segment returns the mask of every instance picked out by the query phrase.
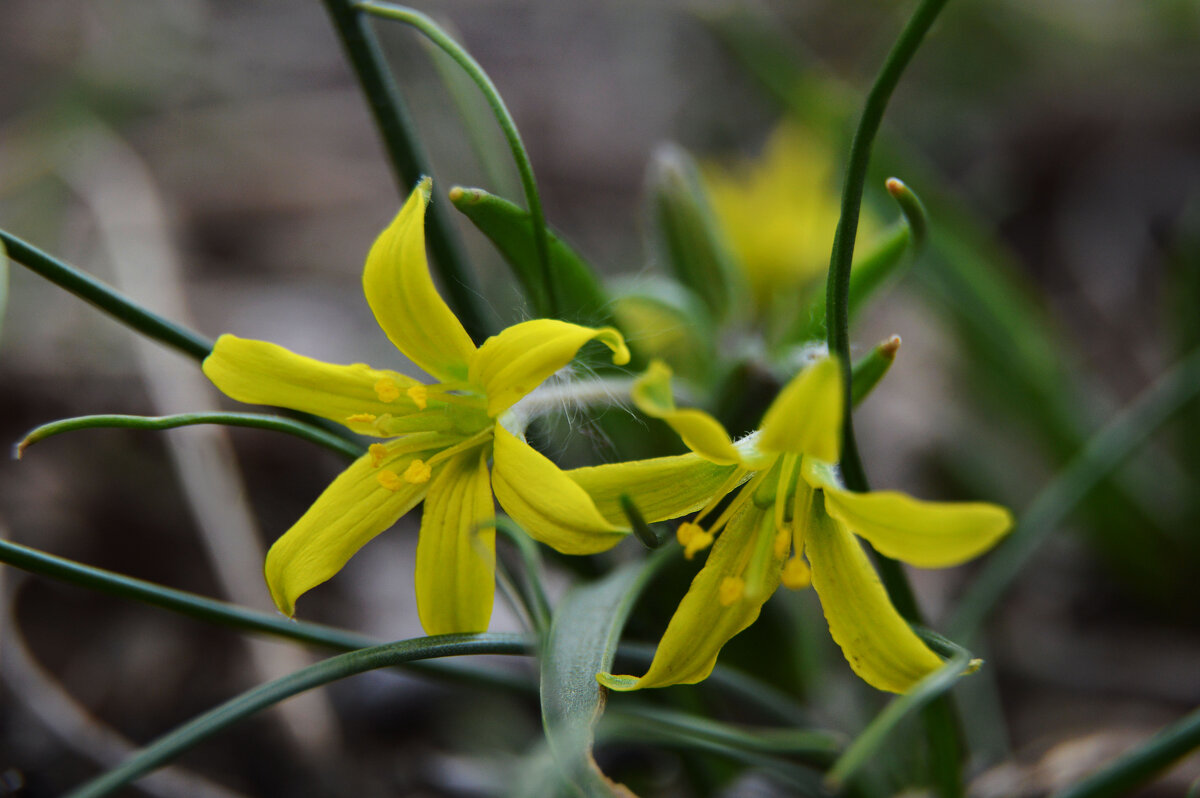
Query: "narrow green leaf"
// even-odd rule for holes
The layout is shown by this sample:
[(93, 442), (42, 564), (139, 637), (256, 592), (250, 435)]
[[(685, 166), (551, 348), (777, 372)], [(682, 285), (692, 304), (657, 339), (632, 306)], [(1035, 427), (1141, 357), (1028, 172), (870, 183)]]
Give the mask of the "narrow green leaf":
[(660, 148), (655, 154), (648, 177), (650, 202), (656, 234), (655, 239), (663, 259), (675, 278), (702, 299), (713, 316), (719, 320), (727, 317), (738, 304), (737, 299), (743, 288), (740, 269), (711, 208), (700, 179), (698, 169), (689, 155), (681, 148), (672, 145)]
[(158, 430), (205, 424), (219, 424), (229, 426), (249, 427), (284, 432), (323, 446), (352, 459), (365, 454), (366, 448), (305, 422), (271, 415), (234, 412), (201, 412), (155, 417), (124, 415), (93, 415), (70, 418), (44, 424), (30, 431), (15, 447), (14, 454), (19, 460), (28, 447), (42, 440), (65, 432), (97, 428), (124, 428)]
[(120, 765), (68, 794), (68, 798), (97, 798), (109, 794), (178, 757), (193, 746), (241, 720), (292, 696), (363, 672), (426, 659), (480, 654), (521, 655), (527, 653), (527, 642), (519, 636), (508, 634), (465, 634), (418, 638), (391, 643), (341, 654), (250, 690), (199, 716), (161, 737)]
[(594, 727), (603, 711), (606, 693), (596, 680), (596, 673), (610, 669), (625, 620), (645, 585), (678, 550), (667, 546), (643, 562), (630, 563), (615, 570), (600, 580), (573, 588), (556, 608), (541, 660), (541, 698), (543, 723), (549, 745), (563, 773), (585, 797), (621, 795), (600, 770), (592, 757)]
[[(552, 316), (552, 309), (538, 260), (529, 213), (509, 201), (477, 188), (453, 187), (449, 194), (451, 202), (495, 245), (514, 273), (538, 316)], [(609, 299), (590, 265), (573, 248), (549, 231), (549, 250), (550, 266), (556, 277), (562, 318), (581, 323), (596, 324), (610, 322)]]
[(977, 631), (987, 615), (1036, 550), (1082, 501), (1129, 457), (1160, 427), (1200, 394), (1200, 351), (1199, 347), (1176, 365), (1090, 441), (1073, 461), (1041, 491), (1021, 517), (1015, 529), (991, 555), (962, 598), (947, 628), (953, 636), (966, 640)]
[(0, 230), (0, 244), (6, 248), (8, 257), (93, 305), (141, 334), (174, 348), (199, 361), (207, 357), (213, 347), (213, 342), (196, 333), (153, 313), (104, 283), (38, 249), (13, 235)]
[(1137, 788), (1148, 783), (1164, 770), (1200, 747), (1200, 708), (1160, 732), (1142, 746), (1120, 757), (1115, 761), (1074, 785), (1054, 794), (1053, 798), (1115, 798), (1132, 794)]
[(0, 341), (3, 341), (3, 324), (7, 308), (7, 302), (9, 287), (9, 268), (6, 248), (2, 239), (0, 239)]
[(523, 578), (516, 581), (516, 587), (519, 598), (539, 634), (544, 634), (549, 626), (551, 615), (550, 604), (541, 579), (542, 567), (541, 555), (537, 543), (518, 525), (507, 517), (497, 516), (494, 522), (496, 530), (506, 537), (515, 547), (522, 561), (523, 569)]

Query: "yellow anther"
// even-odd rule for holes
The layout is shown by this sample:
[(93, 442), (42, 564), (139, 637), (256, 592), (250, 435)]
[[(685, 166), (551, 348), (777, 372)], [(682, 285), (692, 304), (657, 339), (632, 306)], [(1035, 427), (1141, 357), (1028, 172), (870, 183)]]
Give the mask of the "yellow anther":
[(372, 466), (378, 468), (387, 454), (387, 448), (383, 444), (375, 443), (368, 446), (368, 452), (372, 459)]
[(377, 479), (380, 485), (386, 489), (395, 492), (406, 486), (405, 483), (394, 471), (388, 470), (383, 470), (377, 475)]
[(359, 413), (348, 416), (345, 421), (351, 423), (373, 423), (377, 417), (375, 414), (367, 413)]
[(781, 559), (786, 556), (790, 547), (791, 539), (791, 531), (786, 528), (780, 528), (774, 538), (773, 547), (774, 558)]
[(676, 534), (678, 542), (682, 545), (687, 546), (694, 536), (699, 533), (703, 535), (704, 529), (697, 524), (692, 522), (683, 522), (677, 529)]
[(807, 588), (811, 583), (811, 570), (807, 563), (798, 556), (794, 556), (785, 563), (782, 573), (782, 582), (785, 587), (792, 590), (799, 590)]
[(426, 386), (422, 385), (414, 385), (406, 391), (407, 395), (414, 403), (419, 410), (424, 410), (427, 406), (427, 398), (428, 394)]
[(719, 587), (719, 601), (722, 606), (730, 606), (742, 598), (745, 591), (745, 582), (741, 577), (731, 576), (723, 579)]
[(390, 403), (394, 401), (399, 397), (400, 393), (399, 389), (391, 378), (384, 377), (377, 381), (374, 386), (374, 390), (380, 400), (385, 403)]
[(432, 471), (430, 467), (422, 460), (418, 458), (413, 460), (408, 467), (404, 474), (404, 479), (411, 484), (421, 484), (430, 480)]
[(686, 559), (692, 559), (696, 553), (709, 547), (714, 541), (713, 535), (707, 532), (700, 530), (691, 535), (685, 546), (684, 554)]

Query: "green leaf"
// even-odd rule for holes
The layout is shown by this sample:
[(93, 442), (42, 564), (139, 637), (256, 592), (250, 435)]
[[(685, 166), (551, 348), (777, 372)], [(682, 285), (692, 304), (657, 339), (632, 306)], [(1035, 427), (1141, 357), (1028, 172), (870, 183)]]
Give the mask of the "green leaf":
[(648, 181), (652, 216), (656, 233), (655, 240), (662, 258), (676, 279), (702, 299), (715, 319), (724, 319), (738, 306), (737, 297), (743, 289), (740, 269), (711, 208), (693, 159), (681, 148), (671, 145), (658, 149), (651, 165)]
[(8, 293), (9, 289), (9, 270), (7, 252), (3, 240), (0, 238), (0, 340), (3, 340), (3, 322), (6, 314)]
[(417, 638), (358, 650), (336, 656), (245, 692), (164, 735), (118, 766), (68, 794), (68, 798), (97, 798), (107, 795), (180, 756), (193, 746), (241, 720), (297, 694), (367, 671), (425, 659), (478, 654), (525, 654), (528, 646), (522, 637), (509, 634), (464, 634)]
[[(493, 243), (509, 265), (539, 316), (552, 315), (550, 299), (542, 274), (534, 241), (530, 214), (514, 204), (478, 188), (453, 187), (449, 193), (451, 202)], [(609, 299), (590, 265), (571, 247), (551, 232), (549, 236), (549, 262), (556, 279), (562, 319), (593, 325), (610, 323)]]
[(890, 369), (900, 346), (901, 340), (898, 334), (877, 345), (866, 355), (854, 363), (852, 369), (852, 404), (856, 407), (869, 395)]
[(595, 679), (596, 673), (610, 669), (625, 621), (642, 589), (678, 549), (665, 546), (643, 562), (630, 563), (615, 570), (602, 579), (573, 588), (556, 608), (541, 660), (541, 698), (543, 722), (549, 745), (560, 768), (581, 795), (588, 798), (629, 794), (608, 780), (599, 769), (592, 755), (595, 725), (604, 710), (606, 692)]

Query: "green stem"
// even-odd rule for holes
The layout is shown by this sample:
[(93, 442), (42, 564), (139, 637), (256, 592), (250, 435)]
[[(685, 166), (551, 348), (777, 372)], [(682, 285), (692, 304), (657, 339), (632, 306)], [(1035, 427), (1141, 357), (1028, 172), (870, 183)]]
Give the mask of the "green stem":
[(1091, 440), (1061, 473), (1038, 494), (1011, 535), (992, 555), (964, 595), (947, 627), (953, 637), (965, 640), (976, 632), (993, 607), (1041, 544), (1094, 488), (1108, 477), (1154, 433), (1200, 393), (1200, 351), (1199, 347), (1177, 364)]
[(372, 1), (355, 4), (355, 9), (414, 27), (451, 57), (473, 80), (486, 98), (508, 143), (520, 176), (533, 227), (533, 235), (547, 290), (548, 316), (556, 316), (559, 306), (555, 275), (550, 264), (548, 231), (531, 163), (513, 119), (491, 79), (471, 55), (449, 36), (428, 16), (413, 9), (389, 3)]
[[(869, 490), (869, 483), (857, 448), (853, 426), (849, 318), (849, 298), (850, 276), (863, 191), (873, 143), (889, 100), (903, 73), (947, 0), (921, 0), (887, 57), (869, 92), (852, 142), (842, 195), (841, 210), (831, 255), (826, 297), (827, 339), (829, 350), (843, 365), (843, 391), (844, 413), (841, 462), (842, 474), (848, 489), (861, 492)], [(931, 772), (936, 781), (936, 788), (944, 797), (961, 794), (961, 741), (948, 698), (939, 700), (923, 713), (926, 734), (930, 744)], [(900, 565), (889, 557), (878, 556), (880, 576), (897, 610), (911, 622), (920, 623), (921, 615), (910, 585)]]
[(1111, 764), (1074, 785), (1054, 794), (1053, 798), (1115, 798), (1132, 794), (1137, 787), (1147, 783), (1159, 773), (1200, 746), (1200, 708), (1171, 726), (1161, 731), (1143, 746), (1119, 758)]
[(200, 412), (165, 416), (152, 417), (129, 415), (91, 415), (65, 419), (42, 425), (32, 430), (15, 446), (15, 455), (19, 459), (32, 444), (61, 433), (83, 429), (102, 428), (124, 428), (158, 430), (204, 424), (215, 424), (256, 428), (284, 432), (323, 446), (352, 459), (362, 456), (366, 450), (362, 446), (301, 421), (263, 414), (231, 412)]
[[(387, 68), (386, 61), (368, 23), (349, 0), (323, 0), (351, 66), (366, 98), (389, 159), (401, 195), (405, 197), (423, 176), (433, 174), (429, 159), (419, 138), (415, 124)], [(472, 338), (478, 343), (486, 337), (485, 310), (458, 237), (446, 211), (447, 203), (433, 202), (429, 208), (426, 223), (426, 237), (437, 269), (457, 315)]]
[[(344, 651), (378, 645), (380, 641), (374, 638), (318, 624), (289, 620), (278, 614), (269, 614), (85, 565), (8, 541), (0, 540), (0, 561), (28, 572), (121, 598), (137, 601), (200, 620), (244, 631), (270, 635), (321, 647)], [(461, 681), (510, 688), (528, 689), (524, 683), (517, 685), (500, 670), (452, 666), (448, 663), (419, 663), (412, 666), (424, 672)]]
[(528, 644), (521, 636), (507, 634), (465, 634), (419, 638), (391, 643), (341, 654), (245, 692), (164, 735), (120, 765), (70, 793), (68, 798), (96, 798), (107, 795), (174, 759), (195, 745), (234, 723), (299, 693), (368, 671), (425, 659), (480, 654), (503, 655), (524, 655), (528, 653)]
[(213, 342), (198, 334), (147, 310), (113, 288), (0, 229), (0, 238), (10, 258), (82, 299), (146, 336), (174, 348), (198, 361), (204, 360), (212, 350)]

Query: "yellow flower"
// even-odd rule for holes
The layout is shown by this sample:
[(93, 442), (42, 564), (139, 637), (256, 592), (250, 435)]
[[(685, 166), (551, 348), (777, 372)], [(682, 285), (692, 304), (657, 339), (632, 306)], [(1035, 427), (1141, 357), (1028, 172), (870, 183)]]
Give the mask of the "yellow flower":
[(612, 348), (614, 363), (627, 363), (630, 355), (619, 332), (611, 328), (590, 328), (550, 319), (528, 321), (505, 329), (476, 348), (433, 284), (425, 256), (424, 216), (431, 192), (428, 177), (417, 186), (391, 225), (379, 236), (368, 256), (363, 275), (365, 295), (378, 323), (399, 350), (439, 382), (426, 385), (406, 375), (361, 364), (333, 365), (302, 357), (272, 343), (222, 336), (204, 363), (204, 372), (218, 388), (235, 400), (297, 409), (339, 422), (355, 432), (379, 439), (326, 489), (307, 512), (269, 549), (264, 572), (272, 597), (280, 610), (291, 617), (297, 597), (333, 576), (364, 545), (423, 500), (425, 504), (417, 547), (415, 584), (419, 617), (428, 634), (484, 631), (488, 627), (494, 596), (494, 492), (502, 507), (533, 536), (566, 553), (589, 553), (609, 548), (622, 538), (625, 531), (601, 516), (585, 492), (524, 441), (518, 412), (506, 412), (567, 363), (593, 338)]
[[(880, 552), (920, 567), (949, 567), (983, 553), (1012, 527), (1009, 511), (986, 503), (926, 503), (897, 492), (853, 493), (841, 487), (833, 465), (838, 460), (842, 414), (840, 372), (837, 360), (826, 358), (800, 373), (782, 390), (765, 415), (760, 429), (735, 444), (716, 420), (699, 410), (675, 408), (666, 367), (656, 362), (634, 388), (634, 400), (643, 411), (670, 424), (693, 452), (687, 456), (578, 469), (566, 473), (590, 494), (603, 515), (616, 517), (622, 492), (634, 500), (648, 520), (665, 520), (700, 509), (693, 521), (680, 525), (678, 536), (688, 558), (712, 544), (712, 550), (670, 622), (647, 673), (641, 677), (599, 674), (599, 682), (615, 690), (626, 690), (698, 682), (708, 677), (724, 644), (756, 619), (763, 604), (781, 583), (788, 588), (816, 587), (831, 632), (856, 674), (878, 689), (902, 693), (942, 664), (895, 610), (855, 534), (868, 540)], [(717, 513), (727, 495), (733, 498)]]
[[(837, 183), (837, 159), (826, 141), (796, 125), (785, 122), (769, 137), (760, 159), (731, 170), (711, 165), (704, 169), (704, 180), (713, 208), (742, 266), (759, 315), (793, 308), (799, 291), (825, 274), (839, 214), (839, 187)], [(874, 225), (864, 213), (863, 232)]]

